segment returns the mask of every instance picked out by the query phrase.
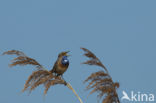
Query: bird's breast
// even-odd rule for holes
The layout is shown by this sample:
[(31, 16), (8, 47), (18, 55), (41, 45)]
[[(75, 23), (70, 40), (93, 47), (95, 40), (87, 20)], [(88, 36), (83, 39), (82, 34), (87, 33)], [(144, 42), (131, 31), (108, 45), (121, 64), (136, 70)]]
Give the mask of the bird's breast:
[(61, 64), (63, 63), (58, 63), (57, 73), (62, 74), (66, 71), (69, 65), (69, 63), (65, 65)]

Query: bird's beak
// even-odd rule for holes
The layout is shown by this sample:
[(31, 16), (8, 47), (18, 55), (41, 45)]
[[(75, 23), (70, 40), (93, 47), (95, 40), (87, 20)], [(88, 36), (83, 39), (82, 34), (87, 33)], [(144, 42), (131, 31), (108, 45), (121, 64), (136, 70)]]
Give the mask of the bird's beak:
[(67, 55), (69, 54), (65, 55), (68, 56), (68, 57), (72, 55)]
[(68, 54), (70, 51), (66, 51), (66, 56), (72, 56)]
[(71, 51), (66, 51), (66, 53), (69, 53)]

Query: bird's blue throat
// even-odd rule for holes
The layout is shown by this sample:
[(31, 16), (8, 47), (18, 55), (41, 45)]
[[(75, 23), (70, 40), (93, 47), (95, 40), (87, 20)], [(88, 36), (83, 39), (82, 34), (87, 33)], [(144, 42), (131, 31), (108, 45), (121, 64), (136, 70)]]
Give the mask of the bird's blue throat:
[(63, 65), (68, 65), (69, 64), (69, 60), (68, 60), (67, 56), (63, 56), (61, 62)]

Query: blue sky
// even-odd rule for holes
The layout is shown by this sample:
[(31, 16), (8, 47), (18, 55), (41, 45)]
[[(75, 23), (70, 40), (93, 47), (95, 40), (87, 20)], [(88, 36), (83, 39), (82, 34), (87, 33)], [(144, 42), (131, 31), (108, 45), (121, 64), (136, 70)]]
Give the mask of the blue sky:
[[(132, 91), (144, 93), (152, 93), (156, 95), (156, 84), (155, 79), (156, 67), (155, 63), (156, 59), (156, 11), (155, 0), (116, 0), (112, 1), (100, 0), (0, 0), (0, 53), (13, 49), (20, 50), (29, 56), (35, 59), (49, 70), (51, 69), (58, 55), (61, 51), (70, 50), (71, 57), (70, 58), (70, 66), (67, 72), (65, 72), (64, 77), (68, 82), (70, 82), (85, 103), (96, 103), (96, 94), (91, 95), (87, 98), (89, 91), (84, 91), (86, 85), (82, 82), (93, 72), (100, 70), (100, 67), (92, 66), (80, 65), (80, 63), (87, 59), (81, 55), (83, 54), (79, 47), (83, 47), (87, 48), (97, 55), (107, 68), (114, 81), (120, 82), (120, 87), (118, 91), (119, 96), (121, 99), (123, 90), (128, 92)], [(30, 75), (35, 68), (31, 66), (22, 67), (18, 66), (11, 68), (8, 67), (9, 62), (16, 56), (0, 56), (0, 66), (1, 70), (0, 75), (1, 86), (0, 91), (0, 102), (3, 103), (51, 103), (49, 102), (58, 103), (64, 102), (67, 103), (73, 103), (71, 102), (80, 103), (68, 88), (60, 85), (53, 87), (52, 86), (44, 100), (43, 95), (43, 86), (36, 88), (29, 96), (27, 92), (23, 93), (20, 93), (28, 76)]]

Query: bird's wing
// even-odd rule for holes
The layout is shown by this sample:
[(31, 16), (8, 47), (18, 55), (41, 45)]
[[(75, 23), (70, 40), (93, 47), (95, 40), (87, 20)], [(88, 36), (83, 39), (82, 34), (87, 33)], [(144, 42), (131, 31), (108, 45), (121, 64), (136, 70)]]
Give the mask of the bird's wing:
[(57, 66), (57, 61), (56, 61), (51, 71), (52, 73), (55, 72), (56, 72)]

